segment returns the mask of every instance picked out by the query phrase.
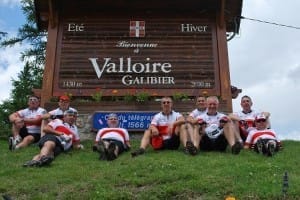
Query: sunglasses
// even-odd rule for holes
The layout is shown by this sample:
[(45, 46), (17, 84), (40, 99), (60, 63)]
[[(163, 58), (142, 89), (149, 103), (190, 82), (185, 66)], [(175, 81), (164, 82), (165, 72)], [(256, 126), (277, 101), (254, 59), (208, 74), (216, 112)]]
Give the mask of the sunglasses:
[(255, 121), (258, 123), (265, 122), (267, 121), (264, 119), (260, 119)]
[(163, 104), (170, 104), (172, 102), (168, 101), (164, 101), (164, 102), (161, 103)]
[(29, 98), (29, 101), (38, 101), (38, 99), (36, 98)]

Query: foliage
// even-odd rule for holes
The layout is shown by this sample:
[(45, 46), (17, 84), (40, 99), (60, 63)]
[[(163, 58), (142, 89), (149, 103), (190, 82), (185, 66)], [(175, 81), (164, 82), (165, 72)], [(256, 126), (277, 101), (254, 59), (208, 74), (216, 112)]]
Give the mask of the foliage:
[(15, 111), (14, 105), (8, 100), (6, 100), (1, 103), (3, 104), (0, 104), (0, 128), (1, 126), (0, 133), (0, 138), (4, 138), (7, 139), (7, 137), (10, 133), (11, 135), (11, 125), (8, 118), (11, 113)]
[(102, 92), (100, 91), (98, 91), (93, 94), (91, 96), (94, 101), (99, 102), (102, 100)]
[(20, 102), (19, 106), (23, 106), (27, 104), (28, 96), (32, 94), (32, 89), (40, 87), (41, 84), (43, 71), (39, 68), (32, 67), (34, 64), (27, 62), (24, 67), (23, 71), (21, 71), (18, 75), (18, 80), (12, 80), (13, 89), (12, 90), (11, 98), (19, 102)]
[(135, 100), (135, 96), (129, 93), (125, 94), (123, 98), (125, 102), (131, 102)]
[(139, 102), (144, 102), (149, 100), (150, 96), (150, 94), (148, 92), (144, 91), (136, 93), (135, 98), (136, 96), (136, 101)]
[(20, 56), (22, 61), (25, 61), (25, 65), (23, 69), (18, 73), (18, 77), (16, 80), (12, 80), (12, 84), (13, 88), (10, 95), (9, 99), (5, 100), (0, 105), (0, 125), (1, 123), (0, 136), (5, 138), (10, 132), (10, 126), (8, 119), (9, 114), (27, 106), (27, 97), (32, 94), (32, 88), (41, 88), (42, 82), (43, 70), (43, 66), (45, 59), (46, 36), (46, 32), (41, 32), (37, 29), (35, 21), (34, 6), (32, 0), (21, 0), (23, 12), (28, 22), (19, 28), (17, 37), (9, 37), (9, 34), (0, 31), (0, 47), (8, 47), (25, 42), (30, 44), (30, 48), (24, 51)]
[[(30, 44), (30, 48), (24, 51), (21, 56), (22, 61), (29, 60), (35, 60), (36, 64), (34, 67), (36, 67), (40, 68), (41, 67), (39, 66), (44, 64), (45, 58), (46, 40), (47, 32), (43, 32), (39, 30), (38, 29), (36, 25), (34, 7), (33, 0), (21, 0), (22, 8), (23, 12), (26, 17), (26, 24), (22, 25), (18, 30), (18, 34), (16, 37), (12, 37), (8, 38), (8, 37), (1, 38), (2, 40), (0, 43), (0, 47), (8, 47), (12, 46), (16, 44), (21, 44), (25, 42)], [(5, 35), (8, 36), (8, 34)]]
[(189, 96), (186, 94), (179, 92), (175, 92), (172, 96), (174, 101), (187, 100), (189, 99)]
[(0, 31), (0, 39), (1, 41), (2, 37), (6, 36), (8, 34), (5, 32)]
[[(149, 148), (144, 155), (132, 159), (127, 151), (116, 160), (109, 162), (99, 160), (97, 153), (91, 151), (92, 141), (84, 141), (85, 149), (81, 151), (72, 151), (66, 154), (59, 155), (48, 167), (38, 168), (25, 168), (21, 165), (39, 151), (36, 145), (12, 153), (6, 148), (0, 148), (1, 159), (0, 166), (0, 193), (9, 195), (13, 199), (123, 199), (205, 199), (209, 200), (224, 199), (230, 195), (238, 199), (270, 199), (300, 199), (300, 172), (298, 168), (300, 161), (299, 152), (299, 142), (291, 141), (283, 141), (285, 149), (272, 157), (265, 157), (244, 149), (239, 155), (231, 155), (229, 148), (226, 153), (214, 152), (202, 152), (195, 156), (185, 155), (181, 148), (177, 151), (155, 151)], [(282, 195), (283, 175), (287, 171), (289, 185), (287, 189), (286, 198)], [(133, 149), (138, 147), (140, 141), (136, 139), (132, 141)], [(7, 146), (7, 141), (1, 140), (0, 146)]]
[(18, 75), (16, 80), (12, 79), (12, 82), (13, 88), (10, 95), (10, 99), (3, 101), (3, 102), (0, 106), (0, 116), (1, 122), (0, 122), (2, 129), (0, 129), (0, 136), (5, 137), (9, 135), (11, 133), (10, 128), (11, 126), (8, 120), (8, 116), (12, 113), (20, 109), (27, 107), (28, 96), (33, 94), (32, 93), (32, 88), (35, 88), (42, 84), (41, 83), (42, 71), (37, 68), (32, 67), (32, 63), (28, 62), (27, 62), (24, 67), (23, 71), (21, 71)]

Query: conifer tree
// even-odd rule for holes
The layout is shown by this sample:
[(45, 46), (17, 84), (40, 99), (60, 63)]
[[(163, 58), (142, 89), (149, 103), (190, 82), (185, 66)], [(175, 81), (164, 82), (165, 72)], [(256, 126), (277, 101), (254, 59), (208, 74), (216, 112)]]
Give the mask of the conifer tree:
[(21, 0), (22, 9), (24, 14), (26, 18), (26, 23), (19, 28), (17, 36), (13, 37), (9, 37), (11, 36), (3, 30), (0, 31), (0, 48), (8, 48), (17, 44), (29, 44), (29, 48), (23, 51), (20, 56), (21, 61), (25, 63), (22, 69), (21, 67), (16, 80), (12, 79), (12, 90), (9, 99), (3, 101), (0, 105), (0, 125), (2, 128), (0, 131), (0, 136), (7, 136), (10, 132), (10, 125), (8, 119), (9, 114), (27, 106), (27, 101), (28, 95), (32, 95), (32, 89), (37, 88), (41, 88), (42, 84), (43, 69), (45, 60), (45, 56), (46, 40), (47, 33), (42, 31), (38, 30), (35, 19), (34, 6), (33, 0)]

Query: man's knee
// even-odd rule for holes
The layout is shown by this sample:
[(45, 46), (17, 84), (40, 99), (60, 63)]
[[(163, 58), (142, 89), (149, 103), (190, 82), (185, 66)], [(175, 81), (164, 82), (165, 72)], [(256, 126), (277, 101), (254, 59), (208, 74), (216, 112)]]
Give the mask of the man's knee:
[(43, 145), (43, 147), (55, 147), (55, 142), (53, 141), (47, 140), (49, 141), (46, 141)]
[(34, 137), (31, 135), (27, 135), (27, 136), (23, 138), (23, 142), (24, 141), (28, 143), (33, 143), (34, 141)]

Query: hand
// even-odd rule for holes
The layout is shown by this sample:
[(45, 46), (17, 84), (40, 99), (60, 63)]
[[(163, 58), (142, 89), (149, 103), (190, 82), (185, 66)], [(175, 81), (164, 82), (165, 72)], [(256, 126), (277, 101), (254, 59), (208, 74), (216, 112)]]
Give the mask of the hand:
[(204, 120), (200, 118), (199, 120), (198, 118), (198, 122), (200, 126), (207, 124), (206, 123)]
[(22, 128), (24, 125), (24, 120), (22, 118), (18, 118), (14, 120), (14, 123), (17, 128)]
[(230, 119), (226, 116), (225, 116), (220, 119), (220, 123), (227, 123), (229, 120)]
[(241, 127), (245, 129), (246, 129), (250, 128), (248, 127), (248, 123), (244, 120), (241, 120), (239, 121), (240, 127)]
[(150, 129), (152, 136), (156, 136), (160, 134), (159, 133), (157, 130)]
[(60, 136), (61, 139), (66, 142), (70, 142), (72, 138), (72, 136), (69, 136), (65, 134), (64, 134)]
[(168, 127), (168, 133), (170, 136), (173, 132), (174, 125), (172, 124), (171, 123)]

